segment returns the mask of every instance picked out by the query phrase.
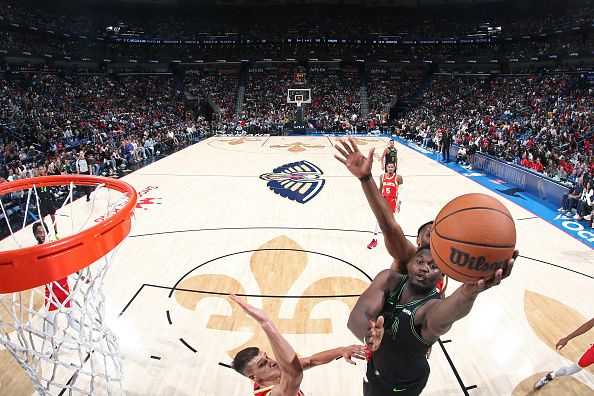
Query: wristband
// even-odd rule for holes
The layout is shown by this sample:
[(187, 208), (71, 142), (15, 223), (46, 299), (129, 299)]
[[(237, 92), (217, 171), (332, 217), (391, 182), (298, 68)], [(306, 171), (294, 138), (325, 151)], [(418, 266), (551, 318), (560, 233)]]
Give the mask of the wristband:
[(369, 181), (372, 177), (371, 173), (368, 174), (358, 179), (362, 182), (366, 182)]

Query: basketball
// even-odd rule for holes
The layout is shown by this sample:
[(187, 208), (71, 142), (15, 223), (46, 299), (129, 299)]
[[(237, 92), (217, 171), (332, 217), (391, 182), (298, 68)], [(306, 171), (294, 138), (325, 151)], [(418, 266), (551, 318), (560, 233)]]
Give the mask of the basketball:
[(451, 201), (442, 208), (435, 220), (430, 239), (430, 246), (433, 258), (440, 269), (447, 275), (453, 279), (462, 282), (492, 277), (513, 255), (516, 242), (516, 231), (513, 218), (505, 206), (495, 198), (485, 194), (473, 193), (460, 196)]

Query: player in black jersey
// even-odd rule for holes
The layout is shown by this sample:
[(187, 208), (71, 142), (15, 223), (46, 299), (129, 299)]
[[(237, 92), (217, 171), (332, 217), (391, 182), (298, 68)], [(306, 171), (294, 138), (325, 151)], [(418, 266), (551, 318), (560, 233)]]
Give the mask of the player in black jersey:
[[(39, 200), (39, 209), (38, 213), (40, 216), (40, 221), (44, 221), (44, 218), (49, 215), (54, 228), (54, 232), (57, 240), (59, 237), (56, 219), (56, 210), (53, 201), (53, 195), (50, 187), (45, 186), (43, 187), (36, 188), (37, 196)], [(39, 176), (44, 177), (48, 175), (46, 167), (42, 164), (38, 169)], [(34, 196), (32, 199), (36, 199)]]
[(445, 299), (440, 299), (436, 287), (443, 274), (433, 260), (429, 245), (424, 245), (418, 248), (406, 238), (403, 231), (391, 214), (391, 209), (380, 193), (371, 175), (373, 147), (366, 158), (359, 150), (353, 139), (349, 137), (349, 144), (341, 139), (341, 146), (335, 146), (342, 156), (335, 155), (360, 181), (367, 200), (379, 223), (384, 236), (386, 247), (398, 266), (406, 265), (409, 274), (403, 275), (389, 269), (379, 273), (358, 300), (349, 317), (348, 326), (352, 333), (368, 345), (373, 352), (367, 368), (367, 379), (364, 383), (364, 396), (418, 396), (426, 385), (430, 371), (426, 356), (427, 351), (436, 340), (448, 331), (454, 323), (469, 313), (478, 294), (491, 287), (497, 285), (511, 273), (517, 252), (502, 269), (498, 270), (493, 278), (465, 283)]
[(383, 152), (381, 158), (382, 166), (382, 170), (383, 168), (386, 173), (387, 171), (387, 164), (393, 163), (396, 167), (397, 170), (398, 166), (398, 162), (397, 154), (398, 150), (395, 147), (395, 143), (393, 139), (392, 138), (389, 142), (389, 147), (386, 147)]

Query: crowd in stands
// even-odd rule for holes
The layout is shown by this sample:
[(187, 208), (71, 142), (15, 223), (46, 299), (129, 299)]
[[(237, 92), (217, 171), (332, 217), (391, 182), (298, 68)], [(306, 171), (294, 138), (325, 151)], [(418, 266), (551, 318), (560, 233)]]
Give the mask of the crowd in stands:
[(379, 114), (383, 112), (389, 112), (391, 105), (393, 105), (398, 101), (405, 101), (410, 98), (418, 92), (421, 79), (417, 78), (408, 78), (390, 74), (384, 75), (371, 75), (368, 81), (367, 90), (369, 109), (369, 114)]
[[(0, 79), (0, 178), (5, 181), (38, 176), (40, 166), (44, 166), (49, 174), (76, 173), (75, 161), (82, 151), (94, 175), (117, 176), (137, 165), (187, 144), (206, 131), (208, 126), (203, 117), (186, 108), (182, 95), (171, 77), (112, 77), (101, 75), (19, 74), (4, 74)], [(17, 197), (13, 197), (16, 201), (14, 212), (22, 212), (24, 202), (19, 202)]]
[(235, 106), (237, 102), (237, 96), (239, 84), (239, 71), (231, 68), (224, 68), (214, 71), (200, 71), (194, 70), (186, 74), (184, 80), (187, 90), (192, 96), (204, 97), (214, 106), (219, 118), (224, 121), (229, 121), (233, 119), (235, 111)]
[(351, 74), (344, 72), (331, 72), (327, 75), (309, 75), (307, 83), (312, 87), (312, 102), (307, 112), (309, 124), (316, 129), (326, 131), (336, 130), (341, 131), (351, 131), (356, 129), (360, 112), (360, 86), (357, 74)]
[[(594, 178), (594, 84), (583, 75), (575, 74), (551, 74), (516, 76), (463, 76), (443, 75), (435, 76), (417, 107), (396, 123), (396, 132), (431, 149), (439, 150), (445, 133), (452, 134), (454, 142), (471, 152), (479, 151), (546, 175), (554, 180), (570, 184), (580, 181), (585, 186)], [(584, 219), (584, 211), (589, 213), (590, 204), (575, 215), (577, 219)]]

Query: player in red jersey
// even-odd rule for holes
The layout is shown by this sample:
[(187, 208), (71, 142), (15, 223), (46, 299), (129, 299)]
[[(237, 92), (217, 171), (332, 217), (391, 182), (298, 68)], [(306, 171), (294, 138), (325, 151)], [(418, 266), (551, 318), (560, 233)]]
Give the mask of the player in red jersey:
[[(382, 194), (389, 204), (392, 210), (392, 213), (400, 212), (400, 207), (402, 198), (403, 188), (401, 185), (403, 184), (403, 179), (401, 175), (396, 174), (396, 167), (395, 163), (386, 163), (386, 173), (380, 176), (380, 181), (379, 188)], [(371, 242), (367, 246), (368, 250), (377, 246), (377, 237), (379, 229), (379, 225), (376, 220), (374, 231), (374, 236)]]
[(305, 358), (298, 358), (292, 347), (284, 338), (263, 310), (253, 307), (232, 294), (230, 298), (234, 301), (250, 316), (258, 322), (266, 334), (272, 348), (276, 361), (268, 357), (265, 352), (256, 347), (245, 348), (235, 356), (232, 366), (236, 371), (254, 381), (254, 396), (304, 396), (299, 388), (303, 377), (303, 370), (328, 363), (338, 358), (342, 357), (351, 364), (356, 363), (350, 358), (365, 359), (365, 347), (361, 345), (355, 345), (324, 351)]
[[(44, 329), (45, 333), (53, 337), (57, 330), (58, 318), (58, 314), (62, 308), (61, 312), (66, 313), (69, 325), (78, 333), (81, 329), (77, 321), (71, 316), (70, 311), (71, 303), (69, 299), (70, 294), (70, 290), (67, 276), (52, 282), (45, 286), (45, 306), (48, 311), (44, 320)], [(39, 221), (33, 224), (32, 229), (35, 238), (38, 244), (42, 244), (46, 242), (46, 237), (48, 229), (46, 223)], [(51, 350), (45, 354), (54, 354)]]
[[(549, 372), (546, 376), (542, 378), (534, 384), (534, 389), (538, 390), (545, 386), (545, 385), (559, 376), (567, 376), (575, 374), (594, 363), (594, 344), (592, 344), (580, 358), (577, 363), (574, 363), (568, 366), (562, 367), (554, 371)], [(562, 338), (557, 342), (556, 347), (559, 350), (563, 348), (570, 340), (585, 333), (594, 327), (594, 318), (592, 318), (566, 337)]]

